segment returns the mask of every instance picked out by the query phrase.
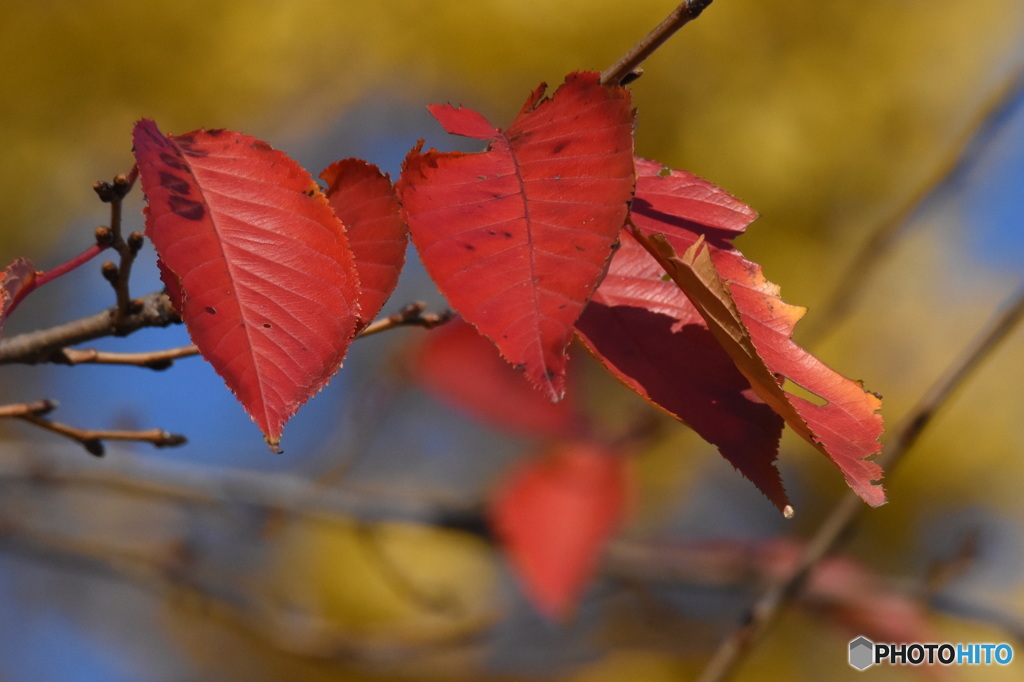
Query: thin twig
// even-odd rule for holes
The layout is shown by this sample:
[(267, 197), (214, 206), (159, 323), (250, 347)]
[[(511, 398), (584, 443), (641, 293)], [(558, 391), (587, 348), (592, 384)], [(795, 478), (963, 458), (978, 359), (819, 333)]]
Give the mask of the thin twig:
[(803, 344), (809, 346), (819, 341), (836, 328), (836, 323), (850, 312), (873, 274), (912, 219), (929, 198), (940, 194), (959, 179), (976, 163), (978, 154), (1012, 109), (1020, 105), (1020, 96), (1024, 89), (1024, 65), (1021, 65), (984, 103), (939, 163), (916, 190), (908, 197), (896, 212), (875, 227), (863, 245), (838, 278), (827, 301), (819, 306), (820, 310), (801, 327)]
[(714, 0), (685, 0), (663, 21), (624, 55), (620, 60), (601, 74), (601, 83), (605, 85), (622, 84), (624, 80), (630, 78), (641, 64), (678, 30), (699, 16)]
[(119, 266), (109, 262), (104, 264), (102, 272), (114, 288), (117, 302), (114, 317), (114, 327), (119, 330), (126, 328), (137, 304), (133, 304), (130, 294), (129, 283), (132, 266), (136, 256), (143, 244), (144, 239), (141, 233), (133, 232), (126, 239), (122, 234), (122, 208), (124, 199), (130, 191), (137, 176), (137, 169), (133, 168), (132, 173), (116, 175), (112, 183), (98, 182), (94, 185), (94, 189), (102, 201), (110, 204), (111, 210), (110, 230), (111, 234), (111, 245), (118, 253), (120, 260)]
[[(824, 519), (809, 543), (801, 561), (791, 573), (765, 591), (752, 608), (748, 619), (723, 642), (700, 677), (700, 682), (713, 682), (728, 679), (748, 651), (777, 619), (786, 603), (800, 592), (808, 576), (827, 554), (833, 551), (849, 533), (866, 508), (855, 494), (848, 491)], [(890, 475), (912, 447), (935, 415), (998, 345), (1006, 339), (1024, 317), (1024, 287), (1022, 287), (1007, 306), (976, 339), (959, 360), (925, 393), (896, 430), (894, 439), (877, 461)]]
[(399, 312), (373, 322), (362, 329), (356, 337), (361, 338), (385, 331), (406, 326), (417, 326), (430, 329), (445, 323), (451, 319), (453, 315), (452, 311), (446, 310), (439, 313), (426, 313), (426, 304), (422, 302), (416, 302), (403, 307)]
[(66, 348), (61, 350), (55, 357), (54, 362), (65, 363), (69, 365), (88, 364), (107, 364), (136, 366), (156, 370), (164, 370), (170, 367), (175, 360), (187, 357), (191, 357), (199, 354), (199, 350), (194, 344), (180, 347), (154, 351), (126, 353), (102, 351), (95, 349), (78, 349)]
[(182, 445), (186, 442), (184, 436), (169, 433), (160, 429), (138, 430), (107, 430), (81, 429), (49, 420), (41, 416), (55, 410), (57, 402), (49, 400), (39, 400), (27, 403), (20, 403), (0, 406), (0, 418), (15, 418), (78, 442), (91, 454), (101, 457), (104, 453), (104, 441), (112, 440), (142, 442), (147, 442), (157, 447), (166, 447)]

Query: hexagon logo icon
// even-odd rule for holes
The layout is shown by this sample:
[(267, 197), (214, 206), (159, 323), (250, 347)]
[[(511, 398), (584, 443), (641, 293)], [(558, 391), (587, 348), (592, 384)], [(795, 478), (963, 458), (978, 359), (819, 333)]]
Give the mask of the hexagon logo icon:
[(873, 651), (874, 645), (872, 641), (862, 636), (861, 636), (849, 642), (849, 664), (858, 670), (862, 671), (873, 665)]

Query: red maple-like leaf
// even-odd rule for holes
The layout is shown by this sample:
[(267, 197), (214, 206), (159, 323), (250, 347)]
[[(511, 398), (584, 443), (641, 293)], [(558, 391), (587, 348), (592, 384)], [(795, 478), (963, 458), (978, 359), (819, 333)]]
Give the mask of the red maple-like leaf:
[(488, 151), (473, 154), (412, 151), (406, 160), (397, 187), (412, 238), (425, 266), (454, 309), (496, 344), (505, 359), (525, 374), (532, 383), (555, 400), (563, 395), (568, 343), (572, 340), (574, 323), (602, 277), (623, 224), (633, 187), (632, 122), (628, 91), (621, 87), (600, 85), (597, 73), (572, 73), (551, 98), (543, 98), (545, 85), (534, 91), (511, 126), (503, 132), (469, 109), (435, 105), (429, 109), (448, 132), (490, 141)]
[(471, 325), (456, 317), (423, 337), (414, 349), (410, 359), (410, 370), (419, 383), (449, 404), (495, 428), (529, 436), (556, 437), (570, 437), (580, 428), (579, 419), (570, 396), (555, 404), (525, 382), (515, 370), (499, 356), (493, 343), (481, 336)]
[(146, 232), (157, 250), (165, 283), (178, 299), (176, 303), (193, 341), (261, 428), (269, 444), (276, 450), (283, 425), (306, 400), (323, 388), (340, 366), (359, 319), (359, 283), (343, 228), (312, 177), (286, 155), (251, 137), (226, 130), (200, 130), (180, 136), (163, 136), (153, 121), (143, 120), (134, 129), (135, 156), (147, 201)]
[[(745, 259), (731, 244), (731, 238), (748, 224), (754, 212), (736, 207), (737, 202), (705, 182), (681, 171), (668, 171), (655, 161), (637, 160), (637, 190), (631, 213), (635, 237), (642, 243), (690, 299), (725, 352), (761, 398), (797, 432), (838, 466), (850, 487), (873, 507), (885, 503), (884, 489), (874, 482), (882, 477), (881, 467), (866, 458), (879, 452), (883, 426), (878, 395), (865, 391), (860, 383), (841, 376), (791, 340), (793, 329), (805, 309), (781, 301), (778, 287), (765, 279), (759, 266)], [(781, 378), (787, 378), (822, 399), (822, 405), (782, 390)]]
[(490, 505), (491, 523), (501, 544), (532, 602), (540, 612), (553, 619), (563, 619), (575, 605), (596, 567), (601, 551), (622, 520), (626, 509), (627, 483), (626, 461), (616, 453), (582, 440), (558, 445), (540, 457), (525, 461), (502, 481)]
[(701, 315), (673, 281), (666, 281), (664, 270), (637, 241), (625, 233), (607, 275), (576, 325), (582, 341), (610, 372), (632, 390), (686, 424), (707, 441), (717, 446), (721, 454), (784, 512), (789, 504), (775, 464), (783, 420), (758, 397), (710, 332)]
[(395, 289), (404, 263), (408, 237), (408, 229), (400, 213), (397, 197), (389, 177), (375, 166), (360, 159), (351, 158), (336, 162), (321, 172), (320, 176), (328, 185), (326, 196), (336, 215), (345, 225), (348, 242), (353, 253), (361, 287), (360, 306), (361, 326), (371, 323)]
[(5, 269), (0, 277), (0, 333), (1, 335), (7, 318), (24, 296), (30, 291), (38, 273), (32, 262), (25, 258), (18, 258)]

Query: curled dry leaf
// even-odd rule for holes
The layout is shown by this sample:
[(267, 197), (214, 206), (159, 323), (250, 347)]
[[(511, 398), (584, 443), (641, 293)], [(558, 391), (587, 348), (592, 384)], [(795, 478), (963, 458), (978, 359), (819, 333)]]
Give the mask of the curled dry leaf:
[(435, 105), (429, 109), (448, 132), (489, 141), (488, 150), (474, 154), (411, 151), (397, 186), (413, 241), (426, 268), (453, 308), (497, 345), (503, 357), (553, 400), (563, 396), (567, 353), (574, 324), (603, 275), (624, 222), (634, 183), (632, 155), (632, 115), (628, 91), (618, 86), (602, 86), (596, 73), (572, 73), (551, 98), (543, 98), (544, 85), (533, 92), (512, 125), (503, 132), (469, 109)]
[[(885, 491), (876, 481), (882, 478), (881, 468), (867, 458), (879, 452), (883, 422), (880, 414), (881, 400), (858, 382), (842, 376), (791, 340), (793, 328), (805, 310), (780, 300), (778, 287), (765, 279), (759, 266), (745, 259), (730, 243), (744, 217), (720, 198), (706, 203), (708, 183), (694, 183), (694, 177), (678, 171), (667, 172), (656, 162), (638, 160), (637, 192), (631, 216), (634, 236), (657, 260), (699, 311), (712, 334), (763, 402), (781, 416), (792, 429), (838, 465), (849, 486), (873, 507), (885, 503)], [(782, 380), (786, 378), (822, 399), (820, 404), (793, 394), (783, 389)]]
[(684, 423), (719, 449), (720, 453), (754, 484), (783, 512), (789, 503), (775, 463), (783, 420), (759, 398), (705, 325), (702, 316), (674, 282), (666, 280), (665, 271), (635, 239), (625, 233), (607, 275), (576, 325), (582, 342), (612, 374), (633, 391)]
[(224, 130), (200, 130), (180, 136), (164, 136), (152, 121), (142, 120), (134, 130), (135, 155), (147, 200), (146, 231), (160, 256), (162, 276), (197, 348), (219, 373), (261, 429), (272, 448), (276, 450), (284, 424), (306, 400), (323, 388), (340, 366), (359, 320), (359, 282), (343, 228), (314, 180), (297, 163), (265, 143), (248, 136)]

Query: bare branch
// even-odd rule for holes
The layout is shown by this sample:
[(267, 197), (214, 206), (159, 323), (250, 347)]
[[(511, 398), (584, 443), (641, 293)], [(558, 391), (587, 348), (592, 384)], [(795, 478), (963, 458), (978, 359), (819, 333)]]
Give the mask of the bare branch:
[(48, 431), (55, 433), (80, 443), (91, 454), (101, 457), (104, 453), (103, 441), (111, 440), (147, 442), (157, 447), (179, 446), (187, 442), (183, 436), (156, 429), (138, 431), (130, 430), (104, 430), (82, 429), (52, 421), (41, 416), (56, 408), (57, 402), (49, 400), (40, 400), (27, 403), (22, 403), (0, 406), (0, 418), (16, 418)]
[(123, 319), (120, 325), (116, 324), (117, 306), (96, 314), (47, 329), (31, 332), (0, 340), (0, 364), (20, 363), (31, 364), (50, 362), (60, 362), (60, 353), (64, 348), (96, 339), (115, 335), (122, 336), (147, 327), (164, 327), (182, 322), (164, 292), (153, 292), (140, 299), (136, 299), (132, 307), (133, 312)]
[(117, 252), (120, 258), (120, 265), (115, 265), (110, 262), (105, 263), (102, 270), (104, 276), (112, 285), (116, 294), (117, 303), (113, 319), (114, 328), (120, 331), (130, 326), (129, 319), (134, 312), (135, 302), (130, 298), (129, 281), (133, 263), (144, 242), (144, 236), (139, 232), (133, 232), (126, 239), (122, 234), (122, 206), (124, 197), (129, 193), (137, 176), (137, 168), (133, 166), (132, 173), (116, 175), (112, 183), (98, 182), (93, 186), (100, 199), (111, 206), (111, 220), (110, 225), (111, 245)]
[(66, 348), (59, 351), (54, 357), (54, 362), (65, 363), (69, 365), (86, 364), (111, 364), (136, 366), (156, 370), (164, 370), (170, 367), (175, 360), (198, 355), (200, 350), (194, 345), (154, 351), (129, 353), (110, 352), (93, 349), (76, 349)]
[(959, 178), (975, 163), (981, 147), (989, 140), (1009, 109), (1018, 104), (1017, 100), (1024, 89), (1024, 65), (994, 91), (936, 167), (894, 213), (874, 228), (863, 245), (837, 279), (829, 298), (800, 329), (804, 345), (813, 345), (836, 327), (836, 323), (851, 311), (864, 287), (919, 209), (931, 197), (940, 193)]
[(620, 60), (601, 74), (601, 83), (605, 85), (616, 84), (623, 84), (634, 77), (639, 65), (652, 54), (677, 31), (691, 21), (695, 19), (710, 5), (713, 0), (685, 0), (663, 21), (624, 55)]
[[(700, 677), (700, 682), (715, 682), (729, 678), (743, 657), (777, 619), (785, 605), (800, 593), (809, 575), (829, 553), (833, 552), (850, 533), (866, 507), (854, 493), (848, 491), (824, 519), (809, 543), (803, 557), (794, 570), (767, 589), (755, 603), (743, 625), (725, 639)], [(889, 475), (912, 447), (935, 415), (949, 400), (955, 392), (1000, 343), (1004, 341), (1024, 317), (1024, 286), (1010, 303), (977, 338), (960, 358), (922, 397), (896, 430), (893, 444), (888, 445), (878, 461)]]
[(422, 302), (416, 302), (406, 306), (397, 313), (375, 321), (362, 329), (356, 337), (360, 338), (403, 326), (418, 326), (430, 329), (445, 323), (452, 318), (453, 313), (448, 310), (437, 313), (426, 313), (426, 304)]

